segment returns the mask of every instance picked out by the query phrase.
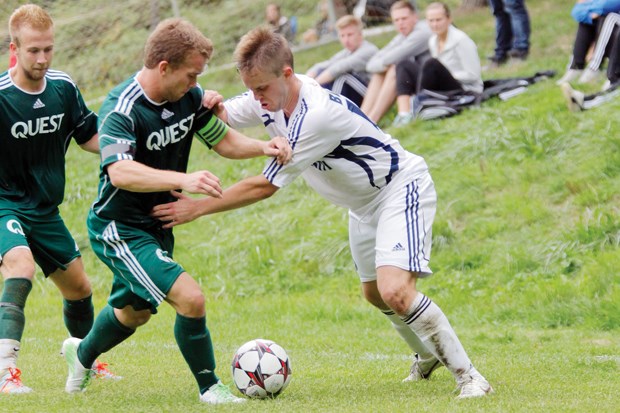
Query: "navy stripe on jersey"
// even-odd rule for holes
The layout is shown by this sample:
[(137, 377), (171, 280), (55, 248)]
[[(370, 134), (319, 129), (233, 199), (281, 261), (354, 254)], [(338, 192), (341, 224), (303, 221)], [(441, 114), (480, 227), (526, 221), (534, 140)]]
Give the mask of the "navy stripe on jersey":
[[(302, 98), (300, 105), (300, 109), (293, 120), (289, 129), (288, 140), (293, 152), (293, 154), (300, 136), (300, 131), (303, 125), (303, 123), (308, 112), (308, 106), (306, 100)], [(264, 170), (263, 173), (268, 180), (272, 182), (278, 172), (282, 169), (283, 165), (278, 164), (275, 157)]]
[(407, 316), (403, 320), (406, 324), (410, 325), (423, 314), (424, 311), (429, 307), (432, 302), (428, 297), (424, 296), (421, 301), (419, 305), (412, 312), (412, 313)]
[[(151, 279), (137, 259), (130, 250), (126, 242), (121, 239), (116, 228), (116, 222), (112, 221), (106, 228), (101, 236), (103, 240), (114, 252), (114, 257), (119, 259), (126, 265), (130, 272), (135, 278), (151, 295), (159, 305), (164, 299), (165, 295)], [(104, 254), (109, 257), (106, 251)]]
[(386, 145), (374, 138), (370, 137), (355, 137), (341, 141), (340, 145), (329, 154), (324, 157), (328, 158), (339, 159), (344, 159), (359, 165), (366, 173), (369, 179), (370, 185), (379, 189), (371, 167), (364, 159), (375, 161), (374, 157), (367, 155), (358, 155), (345, 147), (348, 146), (368, 146), (382, 149), (390, 154), (391, 160), (390, 170), (385, 177), (386, 184), (390, 183), (394, 173), (399, 169), (399, 159), (398, 154), (390, 145)]

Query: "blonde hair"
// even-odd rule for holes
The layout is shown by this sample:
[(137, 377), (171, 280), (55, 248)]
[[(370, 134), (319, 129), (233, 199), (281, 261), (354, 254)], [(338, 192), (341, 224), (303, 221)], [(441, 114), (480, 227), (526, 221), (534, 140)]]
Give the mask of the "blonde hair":
[(442, 2), (432, 2), (427, 6), (426, 10), (433, 9), (443, 9), (445, 16), (449, 18), (451, 14), (450, 10), (447, 4), (446, 4)]
[(287, 65), (294, 69), (294, 63), (293, 54), (286, 39), (268, 27), (260, 26), (245, 34), (241, 39), (234, 52), (234, 58), (237, 68), (240, 73), (250, 73), (254, 70), (267, 71), (277, 76), (281, 75), (283, 68)]
[(172, 68), (177, 68), (184, 64), (187, 58), (192, 52), (196, 52), (203, 56), (208, 62), (213, 52), (213, 43), (188, 21), (178, 18), (170, 18), (160, 22), (148, 38), (144, 50), (144, 64), (146, 68), (153, 69), (160, 61), (167, 61)]
[(406, 1), (402, 0), (401, 1), (397, 1), (391, 5), (390, 9), (390, 13), (394, 11), (394, 10), (401, 9), (405, 8), (410, 10), (411, 12), (415, 14), (416, 12), (416, 8), (410, 1)]
[(53, 21), (50, 15), (43, 9), (39, 6), (32, 4), (27, 4), (21, 6), (14, 11), (10, 17), (9, 22), (9, 30), (11, 41), (15, 43), (18, 47), (20, 45), (19, 36), (20, 31), (23, 26), (28, 26), (35, 30), (44, 31), (53, 28)]
[(340, 30), (346, 27), (354, 25), (354, 26), (360, 30), (364, 29), (363, 28), (363, 24), (362, 20), (357, 17), (353, 15), (344, 15), (336, 21), (336, 28)]

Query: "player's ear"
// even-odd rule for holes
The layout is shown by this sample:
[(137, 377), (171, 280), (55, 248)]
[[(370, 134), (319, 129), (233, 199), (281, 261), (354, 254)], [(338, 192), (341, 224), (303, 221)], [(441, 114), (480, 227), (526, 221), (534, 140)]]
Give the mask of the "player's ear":
[(285, 66), (283, 69), (283, 74), (285, 78), (289, 78), (294, 75), (294, 70), (289, 66)]
[(168, 71), (171, 70), (170, 64), (167, 61), (163, 60), (165, 61), (160, 61), (158, 64), (158, 69), (160, 74), (163, 75)]

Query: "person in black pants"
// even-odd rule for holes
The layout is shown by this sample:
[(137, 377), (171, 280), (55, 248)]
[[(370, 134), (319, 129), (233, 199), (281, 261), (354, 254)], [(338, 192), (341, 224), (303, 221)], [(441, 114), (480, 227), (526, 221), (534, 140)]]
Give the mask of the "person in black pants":
[(496, 22), (496, 46), (494, 55), (489, 58), (492, 66), (497, 66), (505, 63), (510, 57), (522, 60), (526, 59), (529, 53), (531, 28), (529, 15), (525, 5), (525, 0), (489, 0), (490, 5)]

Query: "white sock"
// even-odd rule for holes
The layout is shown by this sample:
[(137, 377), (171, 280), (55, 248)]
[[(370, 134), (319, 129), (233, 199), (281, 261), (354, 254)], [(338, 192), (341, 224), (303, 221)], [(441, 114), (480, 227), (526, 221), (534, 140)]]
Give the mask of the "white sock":
[(457, 380), (472, 368), (471, 362), (457, 336), (441, 309), (422, 293), (418, 292), (407, 312), (407, 314), (401, 317), (402, 319), (420, 339), (429, 351), (433, 353), (437, 359), (441, 361)]
[(420, 339), (407, 324), (405, 324), (401, 318), (391, 310), (381, 310), (390, 320), (394, 328), (407, 344), (413, 352), (417, 354), (421, 360), (427, 360), (435, 357), (432, 352), (429, 351)]
[(0, 372), (2, 372), (10, 367), (15, 369), (17, 356), (20, 346), (20, 342), (12, 339), (0, 339)]

